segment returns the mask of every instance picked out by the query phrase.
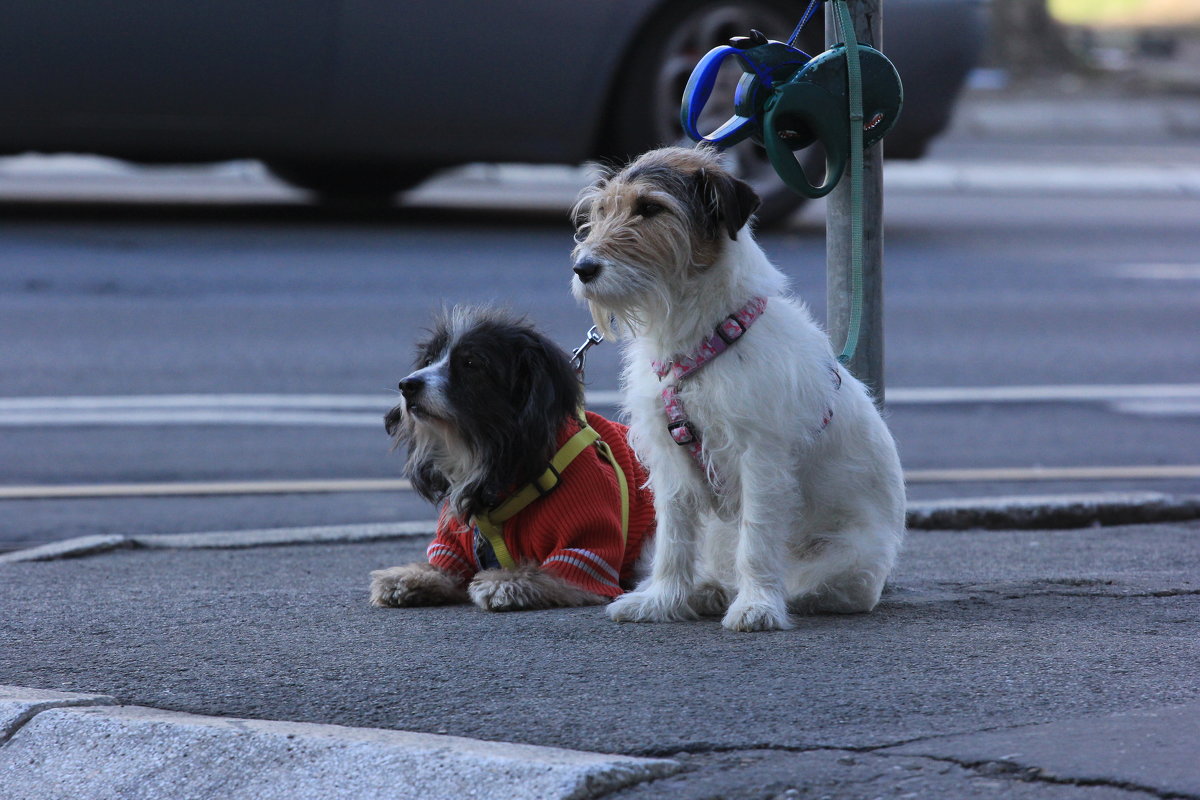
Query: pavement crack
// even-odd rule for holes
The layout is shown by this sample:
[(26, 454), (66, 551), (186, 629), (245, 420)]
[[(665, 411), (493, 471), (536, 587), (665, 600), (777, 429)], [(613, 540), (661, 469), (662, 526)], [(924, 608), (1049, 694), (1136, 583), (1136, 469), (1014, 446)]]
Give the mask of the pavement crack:
[[(975, 772), (981, 776), (1003, 778), (1025, 782), (1084, 787), (1102, 787), (1142, 793), (1165, 800), (1200, 800), (1200, 795), (1164, 790), (1132, 782), (1098, 778), (1073, 778), (1051, 774), (1037, 766), (1025, 766), (1007, 761), (985, 760), (968, 760), (922, 753), (920, 757), (935, 761), (952, 764)], [(880, 752), (876, 755), (888, 757), (910, 757), (914, 754)]]
[(670, 758), (678, 756), (685, 756), (742, 752), (764, 751), (801, 753), (825, 750), (851, 750), (851, 748), (839, 747), (830, 747), (822, 745), (785, 745), (770, 743), (759, 743), (723, 744), (701, 742), (680, 746), (653, 748), (639, 748), (624, 752), (624, 755), (646, 758)]
[(1072, 580), (1006, 584), (1000, 583), (978, 584), (950, 584), (952, 591), (967, 595), (970, 599), (988, 602), (999, 600), (1016, 600), (1040, 597), (1055, 597), (1115, 599), (1143, 599), (1200, 596), (1200, 588), (1184, 587), (1173, 587), (1160, 589), (1134, 588), (1127, 589), (1111, 588), (1116, 582), (1111, 580), (1095, 580), (1080, 579)]

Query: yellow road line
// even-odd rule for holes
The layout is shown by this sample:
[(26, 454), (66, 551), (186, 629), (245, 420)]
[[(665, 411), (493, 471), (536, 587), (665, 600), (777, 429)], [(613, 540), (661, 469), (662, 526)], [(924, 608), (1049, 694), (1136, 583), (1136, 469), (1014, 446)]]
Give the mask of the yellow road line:
[(1067, 481), (1086, 481), (1097, 480), (1106, 481), (1169, 479), (1200, 479), (1200, 465), (1154, 465), (1148, 466), (1047, 467), (1007, 468), (943, 469), (911, 470), (905, 472), (906, 482), (911, 483), (1000, 482)]

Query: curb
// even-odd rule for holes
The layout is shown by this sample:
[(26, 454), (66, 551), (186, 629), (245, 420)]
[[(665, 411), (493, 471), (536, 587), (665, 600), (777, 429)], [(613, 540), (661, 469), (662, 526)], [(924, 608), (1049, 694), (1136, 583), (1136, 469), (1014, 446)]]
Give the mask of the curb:
[(42, 561), (81, 557), (123, 549), (236, 549), (301, 544), (355, 543), (434, 535), (436, 521), (414, 522), (382, 523), (368, 524), (174, 534), (116, 535), (95, 535), (72, 538), (35, 547), (0, 554), (0, 564), (31, 561)]
[[(1176, 522), (1200, 519), (1200, 495), (1178, 496), (1154, 492), (1134, 492), (1002, 497), (909, 502), (907, 513), (907, 528), (927, 530), (969, 530), (1062, 529)], [(1, 554), (0, 564), (83, 557), (123, 549), (231, 549), (308, 544), (355, 543), (433, 536), (436, 521), (407, 522), (177, 534), (84, 536)]]
[(0, 781), (4, 797), (12, 800), (181, 798), (252, 797), (262, 800), (332, 800), (338, 798), (488, 798), (585, 800), (638, 783), (672, 775), (682, 768), (677, 762), (391, 730), (194, 715), (144, 707), (115, 705), (111, 697), (0, 686)]
[(999, 530), (1030, 529), (1058, 529), (1176, 522), (1200, 519), (1200, 496), (1177, 496), (1153, 492), (1135, 492), (981, 498), (909, 503), (907, 517), (909, 528), (929, 530), (955, 530), (978, 529)]

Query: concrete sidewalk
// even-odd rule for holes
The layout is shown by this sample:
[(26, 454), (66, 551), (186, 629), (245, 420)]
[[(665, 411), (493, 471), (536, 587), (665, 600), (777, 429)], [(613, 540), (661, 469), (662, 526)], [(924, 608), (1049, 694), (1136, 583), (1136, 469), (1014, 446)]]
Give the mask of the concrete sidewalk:
[(0, 693), (0, 798), (436, 797), (787, 798), (947, 797), (1112, 798), (1200, 796), (1200, 521), (1062, 530), (915, 530), (882, 605), (870, 616), (801, 618), (793, 632), (733, 635), (711, 620), (673, 625), (615, 625), (596, 608), (493, 615), (470, 607), (382, 610), (366, 604), (368, 570), (422, 557), (425, 536), (237, 547), (117, 549), (73, 558), (0, 564), (0, 682), (45, 690), (9, 688)]
[[(1063, 81), (1047, 80), (1014, 91), (969, 90), (959, 99), (950, 128), (933, 143), (932, 154), (918, 161), (888, 161), (884, 174), (888, 192), (901, 193), (986, 191), (998, 194), (1117, 193), (1132, 197), (1194, 197), (1200, 194), (1200, 163), (1189, 153), (1200, 136), (1200, 81), (1188, 92), (1149, 91), (1115, 81), (1095, 81), (1065, 88)], [(304, 206), (312, 202), (309, 194), (281, 183), (256, 162), (237, 161), (211, 166), (138, 166), (106, 158), (29, 155), (0, 159), (0, 202), (109, 202)], [(564, 220), (580, 189), (596, 177), (589, 168), (552, 165), (472, 164), (446, 171), (400, 197), (399, 206), (412, 210), (481, 212), (502, 211)], [(1127, 153), (1115, 142), (1132, 142), (1145, 147), (1164, 147), (1177, 154), (1166, 163), (1144, 163), (1145, 153)], [(977, 149), (959, 153), (963, 144), (1017, 148), (999, 158), (993, 154), (981, 161)], [(1100, 161), (1080, 145), (1115, 149)], [(1045, 145), (1053, 145), (1050, 158), (1044, 154)]]

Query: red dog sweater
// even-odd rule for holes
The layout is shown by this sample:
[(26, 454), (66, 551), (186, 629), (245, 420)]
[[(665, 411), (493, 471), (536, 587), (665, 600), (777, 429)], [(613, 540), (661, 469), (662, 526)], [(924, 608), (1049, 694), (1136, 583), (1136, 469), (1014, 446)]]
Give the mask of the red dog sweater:
[[(627, 478), (629, 498), (628, 542), (622, 543), (620, 489), (613, 468), (594, 447), (588, 447), (562, 471), (561, 482), (553, 491), (529, 504), (504, 524), (502, 538), (515, 561), (539, 563), (543, 569), (589, 592), (611, 598), (620, 595), (631, 582), (633, 569), (644, 545), (653, 534), (655, 522), (652, 495), (644, 486), (648, 475), (627, 443), (627, 427), (588, 411), (587, 421), (608, 445)], [(429, 563), (447, 572), (459, 576), (464, 584), (483, 568), (476, 552), (476, 531), (442, 507), (435, 540), (426, 549)], [(561, 430), (556, 447), (560, 447), (582, 427), (573, 419)]]

